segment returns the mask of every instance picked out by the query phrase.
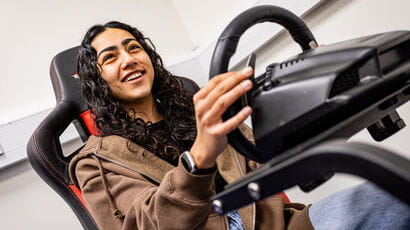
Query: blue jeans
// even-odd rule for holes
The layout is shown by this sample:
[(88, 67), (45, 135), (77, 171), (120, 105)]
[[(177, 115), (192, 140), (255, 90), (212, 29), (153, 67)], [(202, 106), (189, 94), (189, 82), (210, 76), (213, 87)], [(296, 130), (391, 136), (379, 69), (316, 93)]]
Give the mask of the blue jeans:
[(237, 210), (234, 210), (228, 213), (227, 214), (229, 226), (229, 230), (245, 230), (242, 220)]
[(371, 230), (378, 229), (392, 229), (396, 230), (401, 229), (410, 229), (410, 207), (393, 196), (370, 183), (365, 184), (346, 189), (336, 193), (312, 205), (309, 210), (309, 216), (315, 230), (328, 230), (367, 229)]

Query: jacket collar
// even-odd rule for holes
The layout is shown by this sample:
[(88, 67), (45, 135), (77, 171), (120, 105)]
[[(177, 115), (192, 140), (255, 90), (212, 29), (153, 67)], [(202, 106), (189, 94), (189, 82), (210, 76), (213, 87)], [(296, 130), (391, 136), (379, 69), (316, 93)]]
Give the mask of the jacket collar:
[(156, 156), (149, 151), (129, 140), (120, 136), (113, 135), (104, 137), (96, 136), (90, 136), (86, 144), (80, 152), (71, 160), (69, 169), (70, 171), (70, 176), (74, 184), (78, 187), (78, 183), (75, 177), (75, 170), (76, 164), (80, 159), (91, 155), (95, 155), (100, 158), (111, 162), (146, 176), (150, 180), (158, 184), (161, 182), (166, 172), (174, 168), (174, 166)]

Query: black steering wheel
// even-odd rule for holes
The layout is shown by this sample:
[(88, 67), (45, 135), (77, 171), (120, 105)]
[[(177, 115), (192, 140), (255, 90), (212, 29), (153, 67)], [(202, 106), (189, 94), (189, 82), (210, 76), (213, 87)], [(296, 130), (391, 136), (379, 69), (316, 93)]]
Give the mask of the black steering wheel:
[[(297, 16), (285, 9), (275, 6), (264, 5), (251, 8), (242, 13), (232, 20), (222, 33), (219, 38), (212, 56), (210, 68), (210, 79), (219, 74), (227, 72), (230, 59), (235, 52), (241, 35), (249, 28), (258, 23), (267, 22), (272, 22), (277, 23), (285, 27), (293, 39), (295, 41), (299, 44), (303, 51), (305, 51), (317, 46), (317, 42), (306, 24)], [(263, 163), (268, 160), (259, 152), (255, 145), (244, 136), (239, 129), (236, 129), (228, 134), (228, 142), (240, 153), (251, 160)], [(246, 95), (227, 109), (223, 116), (224, 121), (228, 119), (240, 111), (249, 95)]]

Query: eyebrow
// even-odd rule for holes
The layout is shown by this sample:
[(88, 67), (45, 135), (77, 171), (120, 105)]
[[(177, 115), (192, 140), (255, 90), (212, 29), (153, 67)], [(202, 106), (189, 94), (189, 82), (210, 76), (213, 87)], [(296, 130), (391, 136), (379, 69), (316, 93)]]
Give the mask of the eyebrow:
[[(119, 48), (116, 46), (111, 46), (106, 48), (105, 48), (97, 54), (97, 60), (98, 60), (102, 53), (109, 51), (116, 50)], [(122, 46), (125, 46), (132, 41), (136, 41), (136, 39), (134, 38), (128, 38), (126, 39), (121, 42)]]

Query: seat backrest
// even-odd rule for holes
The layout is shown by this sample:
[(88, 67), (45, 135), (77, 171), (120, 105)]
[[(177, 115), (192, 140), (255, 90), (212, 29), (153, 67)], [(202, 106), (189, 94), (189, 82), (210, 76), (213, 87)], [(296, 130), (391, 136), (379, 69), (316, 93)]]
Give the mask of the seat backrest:
[[(71, 159), (79, 150), (64, 155), (62, 149), (59, 137), (67, 128), (73, 122), (81, 138), (84, 142), (88, 139), (89, 135), (97, 135), (98, 131), (90, 114), (90, 109), (87, 105), (81, 93), (80, 80), (76, 68), (78, 47), (74, 47), (57, 54), (53, 59), (51, 63), (50, 70), (51, 79), (57, 102), (56, 106), (37, 128), (32, 135), (27, 146), (27, 152), (30, 163), (34, 169), (47, 184), (51, 187), (67, 202), (81, 222), (82, 226), (86, 229), (97, 229), (97, 225), (91, 216), (82, 197), (81, 192), (78, 188), (73, 185), (68, 173), (68, 166)], [(193, 94), (199, 89), (196, 83), (187, 78), (181, 77), (177, 77), (183, 87)]]

